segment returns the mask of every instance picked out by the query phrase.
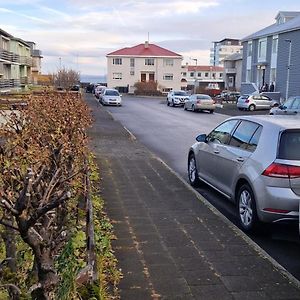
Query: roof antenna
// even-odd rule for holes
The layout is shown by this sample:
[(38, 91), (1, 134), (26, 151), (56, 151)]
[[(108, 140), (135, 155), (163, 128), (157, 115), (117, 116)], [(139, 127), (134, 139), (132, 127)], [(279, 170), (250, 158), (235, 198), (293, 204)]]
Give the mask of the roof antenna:
[(148, 44), (149, 42), (149, 31), (148, 33)]

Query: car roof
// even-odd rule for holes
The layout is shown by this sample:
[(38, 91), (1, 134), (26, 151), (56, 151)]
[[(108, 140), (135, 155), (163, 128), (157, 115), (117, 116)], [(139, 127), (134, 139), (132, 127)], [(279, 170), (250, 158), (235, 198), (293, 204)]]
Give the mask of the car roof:
[(237, 116), (229, 118), (230, 119), (239, 119), (251, 121), (258, 123), (264, 126), (265, 125), (270, 125), (275, 126), (282, 130), (289, 129), (300, 129), (300, 116), (294, 116), (288, 115), (290, 116), (280, 115), (253, 115), (251, 116)]

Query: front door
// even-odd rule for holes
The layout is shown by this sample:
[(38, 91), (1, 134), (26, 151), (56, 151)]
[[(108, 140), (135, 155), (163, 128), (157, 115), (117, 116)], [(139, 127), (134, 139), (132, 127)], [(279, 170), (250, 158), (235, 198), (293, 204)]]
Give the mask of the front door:
[(156, 74), (152, 73), (149, 73), (149, 81), (154, 81), (155, 80), (155, 76), (154, 75)]
[(146, 73), (141, 73), (141, 82), (146, 82)]

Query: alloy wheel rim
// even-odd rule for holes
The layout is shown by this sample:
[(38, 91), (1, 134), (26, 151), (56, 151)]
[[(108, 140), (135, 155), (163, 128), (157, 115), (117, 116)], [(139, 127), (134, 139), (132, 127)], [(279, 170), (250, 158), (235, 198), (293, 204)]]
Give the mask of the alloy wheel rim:
[(245, 226), (247, 226), (251, 225), (253, 218), (253, 211), (251, 205), (252, 205), (252, 201), (250, 193), (246, 190), (243, 190), (241, 194), (240, 193), (239, 210), (240, 218), (242, 222)]
[(191, 182), (194, 182), (196, 177), (196, 172), (195, 159), (193, 158), (190, 159), (189, 168), (189, 175)]

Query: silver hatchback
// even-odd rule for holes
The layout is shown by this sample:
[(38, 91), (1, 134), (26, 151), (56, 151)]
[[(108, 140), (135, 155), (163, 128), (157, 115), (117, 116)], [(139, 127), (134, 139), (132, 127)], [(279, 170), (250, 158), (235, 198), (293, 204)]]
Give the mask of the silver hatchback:
[(240, 110), (251, 110), (249, 111), (268, 109), (278, 106), (279, 104), (275, 101), (264, 95), (258, 94), (253, 94), (247, 95), (249, 94), (244, 94), (238, 98), (237, 104), (237, 108)]
[(293, 115), (300, 114), (300, 96), (292, 96), (294, 97), (290, 97), (286, 102), (281, 105), (277, 107), (275, 107), (270, 110), (270, 114), (273, 115)]
[(207, 135), (203, 133), (196, 138), (197, 142), (190, 148), (188, 156), (188, 174), (190, 182), (194, 187), (204, 181), (236, 204), (238, 217), (242, 228), (246, 231), (254, 230), (260, 222), (276, 222), (284, 220), (298, 220), (299, 216), (300, 186), (300, 118), (296, 116), (266, 116), (249, 116), (233, 117), (226, 120)]

